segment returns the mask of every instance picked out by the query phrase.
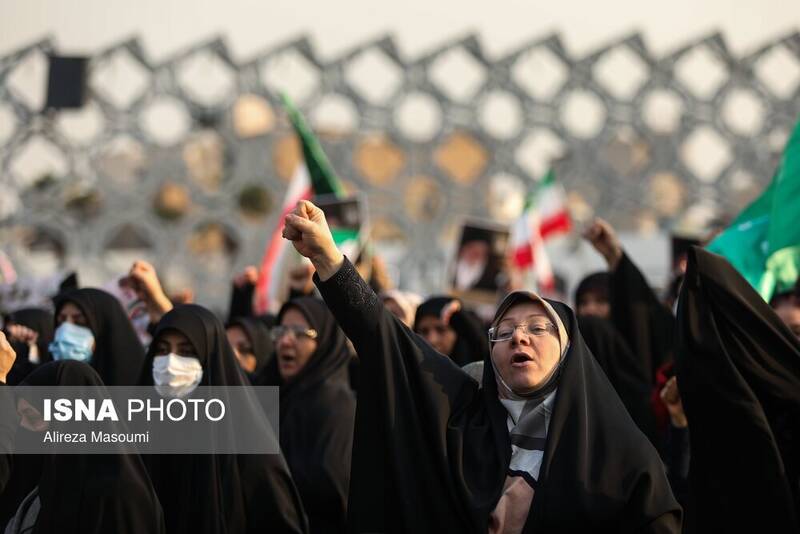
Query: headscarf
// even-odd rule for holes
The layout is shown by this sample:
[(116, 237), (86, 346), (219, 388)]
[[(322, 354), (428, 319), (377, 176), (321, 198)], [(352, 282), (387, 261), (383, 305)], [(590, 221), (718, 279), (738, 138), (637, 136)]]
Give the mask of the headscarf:
[(345, 527), (355, 411), (355, 397), (349, 385), (348, 370), (350, 355), (344, 334), (322, 300), (311, 297), (300, 297), (285, 303), (278, 314), (278, 325), (288, 310), (293, 309), (299, 311), (313, 329), (317, 331), (317, 348), (301, 371), (287, 384), (280, 378), (276, 357), (269, 365), (264, 376), (265, 384), (280, 385), (280, 442), (309, 517), (311, 532), (332, 533), (344, 531)]
[(71, 302), (81, 310), (86, 317), (88, 326), (95, 338), (95, 350), (89, 363), (98, 373), (107, 386), (135, 386), (141, 373), (144, 359), (144, 349), (128, 317), (117, 298), (103, 290), (92, 288), (83, 288), (61, 294), (56, 302), (55, 311), (56, 318), (64, 303)]
[(694, 247), (689, 253), (687, 270), (678, 305), (678, 350), (676, 359), (677, 381), (689, 425), (691, 456), (689, 474), (690, 503), (687, 516), (689, 532), (731, 531), (800, 532), (800, 352), (800, 342), (746, 280), (722, 257)]
[(291, 309), (295, 309), (301, 313), (309, 324), (317, 333), (317, 348), (301, 371), (287, 384), (281, 379), (277, 369), (277, 361), (270, 365), (271, 371), (270, 382), (281, 385), (281, 402), (300, 392), (318, 387), (322, 383), (330, 382), (347, 383), (346, 369), (350, 356), (346, 346), (346, 338), (322, 300), (314, 297), (300, 297), (289, 301), (281, 307), (276, 320), (276, 324), (280, 324), (286, 312)]
[(559, 344), (559, 360), (539, 387), (529, 394), (521, 395), (511, 389), (502, 378), (493, 359), (490, 354), (497, 389), (501, 398), (501, 402), (509, 413), (508, 423), (512, 446), (512, 457), (509, 467), (509, 474), (523, 476), (534, 485), (538, 476), (547, 436), (547, 431), (559, 378), (562, 363), (569, 346), (569, 338), (563, 323), (551, 305), (535, 293), (518, 291), (508, 295), (497, 308), (492, 324), (496, 328), (509, 309), (518, 304), (527, 303), (537, 304), (543, 308), (548, 318), (556, 326), (556, 338)]
[(274, 356), (274, 342), (268, 326), (263, 320), (253, 317), (238, 317), (229, 321), (226, 328), (237, 327), (241, 328), (251, 343), (256, 361), (256, 366), (252, 373), (248, 373), (248, 378), (252, 381), (257, 379)]
[(602, 271), (589, 274), (580, 281), (575, 291), (574, 298), (576, 308), (585, 294), (590, 293), (596, 294), (600, 299), (609, 300), (609, 288), (611, 276), (608, 272)]
[[(41, 504), (33, 534), (53, 533), (64, 534), (106, 533), (157, 534), (165, 532), (162, 510), (142, 460), (138, 454), (102, 454), (68, 455), (55, 454), (43, 456), (41, 476), (36, 490)], [(83, 386), (104, 387), (103, 382), (97, 372), (85, 363), (67, 360), (50, 362), (39, 367), (22, 384), (26, 386)]]
[(390, 299), (397, 303), (398, 306), (402, 311), (404, 315), (404, 322), (413, 328), (413, 323), (416, 312), (423, 299), (414, 293), (393, 289), (380, 292), (380, 296), (383, 301)]
[[(475, 361), (482, 361), (488, 352), (485, 330), (479, 318), (472, 312), (464, 309), (463, 304), (459, 310), (452, 314), (449, 325), (456, 332), (456, 341), (449, 357), (459, 366), (463, 366)], [(430, 316), (441, 318), (442, 311), (452, 302), (456, 301), (460, 303), (459, 299), (446, 296), (435, 296), (427, 299), (417, 308), (414, 318), (414, 331), (417, 332), (420, 321), (423, 317)]]
[[(304, 512), (291, 477), (281, 455), (229, 455), (150, 455), (146, 457), (146, 463), (164, 510), (167, 528), (170, 534), (194, 534), (198, 533), (219, 534), (229, 532), (255, 533), (265, 531), (286, 533), (306, 532)], [(222, 324), (210, 311), (198, 305), (180, 305), (164, 315), (154, 330), (153, 342), (146, 356), (145, 365), (140, 378), (140, 385), (153, 385), (152, 371), (156, 342), (161, 335), (169, 331), (175, 331), (185, 336), (195, 349), (197, 357), (203, 367), (202, 386), (244, 386), (248, 383), (236, 360)]]

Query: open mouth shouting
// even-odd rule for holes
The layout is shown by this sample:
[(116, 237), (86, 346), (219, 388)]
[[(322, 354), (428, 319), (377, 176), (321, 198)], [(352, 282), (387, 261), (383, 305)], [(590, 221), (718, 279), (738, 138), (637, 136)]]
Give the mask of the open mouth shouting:
[(511, 359), (511, 366), (514, 368), (519, 368), (526, 367), (535, 363), (534, 356), (523, 351), (517, 351), (512, 354)]

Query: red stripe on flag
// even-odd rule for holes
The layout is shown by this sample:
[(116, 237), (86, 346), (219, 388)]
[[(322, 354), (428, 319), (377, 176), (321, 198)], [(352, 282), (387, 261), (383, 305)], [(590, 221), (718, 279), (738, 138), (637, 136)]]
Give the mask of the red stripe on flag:
[(542, 238), (547, 238), (552, 234), (569, 232), (571, 229), (571, 220), (567, 212), (562, 211), (547, 219), (541, 221), (540, 231)]
[(529, 242), (526, 246), (522, 246), (518, 248), (514, 251), (513, 258), (513, 262), (516, 267), (521, 268), (526, 268), (534, 264), (534, 259), (533, 252), (533, 248)]
[[(295, 208), (296, 202), (286, 205), (281, 215), (261, 262), (256, 288), (256, 299), (255, 308), (257, 314), (263, 314), (269, 311), (270, 299), (275, 297), (269, 293), (273, 267), (284, 244), (284, 239), (282, 235), (285, 217)], [(296, 200), (309, 200), (313, 195), (310, 187)]]

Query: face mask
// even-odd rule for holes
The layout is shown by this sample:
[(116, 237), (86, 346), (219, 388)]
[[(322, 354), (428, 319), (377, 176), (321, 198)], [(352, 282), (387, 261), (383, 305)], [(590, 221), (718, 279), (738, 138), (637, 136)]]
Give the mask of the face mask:
[(56, 329), (53, 342), (50, 343), (48, 348), (55, 360), (75, 360), (84, 362), (88, 362), (92, 356), (95, 339), (90, 329), (85, 327), (66, 322), (64, 322)]
[(167, 355), (155, 357), (153, 361), (153, 378), (156, 390), (163, 397), (182, 397), (191, 393), (199, 384), (203, 375), (203, 369), (198, 359), (193, 357), (184, 357), (171, 353)]

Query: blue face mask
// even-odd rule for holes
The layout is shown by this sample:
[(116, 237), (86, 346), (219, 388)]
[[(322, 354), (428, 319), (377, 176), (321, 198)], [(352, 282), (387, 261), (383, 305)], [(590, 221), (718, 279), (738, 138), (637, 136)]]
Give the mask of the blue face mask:
[(66, 322), (64, 322), (56, 329), (53, 342), (49, 343), (49, 350), (55, 360), (75, 360), (84, 362), (88, 362), (91, 358), (93, 353), (94, 337), (90, 329), (85, 327)]

